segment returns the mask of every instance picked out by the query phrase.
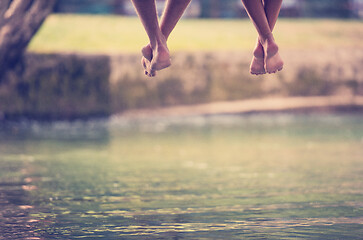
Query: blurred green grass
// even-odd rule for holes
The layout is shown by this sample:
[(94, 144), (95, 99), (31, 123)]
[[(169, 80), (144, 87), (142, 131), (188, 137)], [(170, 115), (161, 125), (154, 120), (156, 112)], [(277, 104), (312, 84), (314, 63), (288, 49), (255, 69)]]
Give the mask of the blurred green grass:
[[(28, 50), (34, 52), (71, 52), (102, 53), (132, 53), (139, 52), (141, 47), (147, 43), (148, 39), (140, 22), (136, 17), (130, 17), (90, 15), (51, 15), (46, 21), (29, 45)], [(254, 46), (257, 34), (249, 19), (235, 19), (231, 20), (221, 19), (204, 20), (196, 19), (182, 19), (170, 37), (169, 42), (169, 48), (173, 51), (228, 51), (251, 50)], [(319, 49), (323, 48), (354, 47), (363, 48), (363, 22), (356, 20), (305, 19), (288, 19), (280, 18), (276, 28), (275, 37), (284, 49), (297, 49), (314, 48)]]

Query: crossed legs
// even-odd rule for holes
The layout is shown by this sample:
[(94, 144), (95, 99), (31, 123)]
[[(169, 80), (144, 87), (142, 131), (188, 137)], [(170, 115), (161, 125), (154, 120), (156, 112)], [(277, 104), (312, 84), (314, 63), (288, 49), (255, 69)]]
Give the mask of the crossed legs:
[[(155, 75), (156, 71), (166, 68), (171, 64), (169, 51), (167, 45), (167, 40), (171, 32), (174, 28), (191, 0), (167, 0), (166, 6), (159, 26), (155, 3), (155, 0), (132, 0), (135, 7), (149, 38), (150, 43), (142, 48), (142, 64), (145, 70), (145, 74), (151, 77)], [(283, 62), (278, 52), (278, 47), (273, 37), (272, 32), (278, 17), (281, 6), (282, 0), (242, 0), (243, 3), (251, 19), (254, 24), (259, 35), (251, 65), (250, 73), (255, 74), (273, 73), (279, 71), (283, 68)]]
[(171, 64), (169, 51), (167, 45), (167, 39), (181, 17), (191, 0), (167, 0), (165, 8), (161, 19), (160, 26), (158, 20), (155, 3), (155, 0), (132, 0), (141, 21), (148, 35), (150, 43), (141, 49), (143, 56), (141, 61), (145, 70), (145, 74), (151, 77), (156, 75), (156, 71), (166, 68)]
[(282, 0), (242, 0), (243, 3), (259, 35), (255, 49), (253, 54), (254, 54), (251, 64), (250, 70), (251, 74), (255, 74), (257, 75), (266, 73), (274, 73), (283, 69), (283, 62), (278, 52), (278, 46), (273, 38), (272, 31), (274, 27), (278, 17), (280, 11)]

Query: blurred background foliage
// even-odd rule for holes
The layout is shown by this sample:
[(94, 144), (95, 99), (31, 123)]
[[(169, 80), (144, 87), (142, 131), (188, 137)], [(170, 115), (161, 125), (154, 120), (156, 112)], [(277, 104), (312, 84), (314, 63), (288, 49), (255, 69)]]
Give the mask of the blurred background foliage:
[[(362, 18), (363, 14), (363, 0), (358, 0), (284, 0), (280, 16), (291, 17), (323, 17), (346, 18)], [(101, 1), (95, 0), (63, 0), (56, 3), (55, 12), (60, 13), (81, 13), (106, 14), (136, 15), (130, 0), (105, 0)], [(188, 17), (211, 18), (223, 18), (246, 17), (245, 11), (241, 11), (243, 6), (240, 0), (193, 0), (186, 14)], [(165, 5), (165, 0), (157, 0), (161, 12), (163, 3)]]

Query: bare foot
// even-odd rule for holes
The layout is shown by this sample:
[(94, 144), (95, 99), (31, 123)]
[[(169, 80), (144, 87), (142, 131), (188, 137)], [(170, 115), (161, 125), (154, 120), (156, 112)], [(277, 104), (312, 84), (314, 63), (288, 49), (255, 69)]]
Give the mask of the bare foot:
[(152, 53), (153, 55), (152, 49), (150, 45), (151, 44), (147, 44), (146, 46), (142, 48), (142, 52), (141, 50), (143, 56), (141, 60), (141, 63), (144, 69), (144, 74), (148, 76), (150, 71), (150, 63), (152, 59)]
[(161, 45), (157, 45), (153, 51), (153, 57), (151, 61), (150, 68), (151, 71), (158, 71), (168, 67), (171, 65), (170, 54), (166, 44), (159, 44)]
[(169, 51), (166, 44), (166, 40), (162, 38), (162, 42), (155, 46), (154, 48), (149, 44), (142, 48), (142, 54), (143, 56), (141, 60), (142, 65), (144, 68), (146, 76), (153, 77), (156, 75), (156, 71), (158, 71), (168, 67), (172, 64), (171, 63)]
[(258, 41), (255, 49), (253, 53), (254, 56), (253, 56), (250, 67), (250, 73), (255, 75), (259, 75), (264, 74), (266, 73), (264, 65), (264, 50), (260, 42)]
[(266, 39), (262, 40), (260, 38), (260, 41), (262, 45), (264, 50), (265, 64), (265, 69), (267, 73), (271, 74), (282, 70), (284, 64), (278, 52), (278, 46), (274, 40), (274, 39), (271, 33)]

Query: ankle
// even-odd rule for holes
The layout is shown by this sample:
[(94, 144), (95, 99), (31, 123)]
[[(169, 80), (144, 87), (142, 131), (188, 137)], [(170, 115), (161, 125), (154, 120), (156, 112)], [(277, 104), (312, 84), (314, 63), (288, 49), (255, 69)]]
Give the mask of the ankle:
[(157, 45), (155, 49), (155, 54), (157, 55), (164, 56), (168, 55), (169, 57), (170, 52), (169, 54), (169, 50), (167, 46), (163, 44), (159, 44), (161, 45)]
[(165, 39), (164, 35), (160, 35), (157, 40), (155, 48), (153, 48), (154, 50), (159, 51), (169, 51), (167, 46), (166, 37)]
[(274, 42), (274, 38), (272, 33), (271, 32), (263, 35), (261, 35), (259, 37), (259, 42), (260, 42), (262, 46), (264, 46), (269, 42)]
[(158, 41), (155, 39), (150, 39), (150, 43), (148, 44), (152, 50), (156, 49), (157, 45), (158, 45)]
[(152, 49), (156, 49), (156, 47), (164, 42), (165, 42), (165, 37), (161, 34), (163, 33), (159, 32), (157, 33), (150, 38), (148, 39), (150, 40), (149, 44)]
[(263, 47), (259, 41), (255, 48), (253, 52), (253, 55), (257, 58), (264, 58), (264, 51)]
[(263, 46), (265, 53), (267, 57), (275, 55), (279, 50), (279, 48), (274, 39), (272, 35), (271, 37), (270, 37), (266, 39), (264, 44)]
[(170, 34), (170, 32), (163, 29), (162, 25), (161, 28), (161, 32), (165, 40), (166, 41), (167, 41)]

